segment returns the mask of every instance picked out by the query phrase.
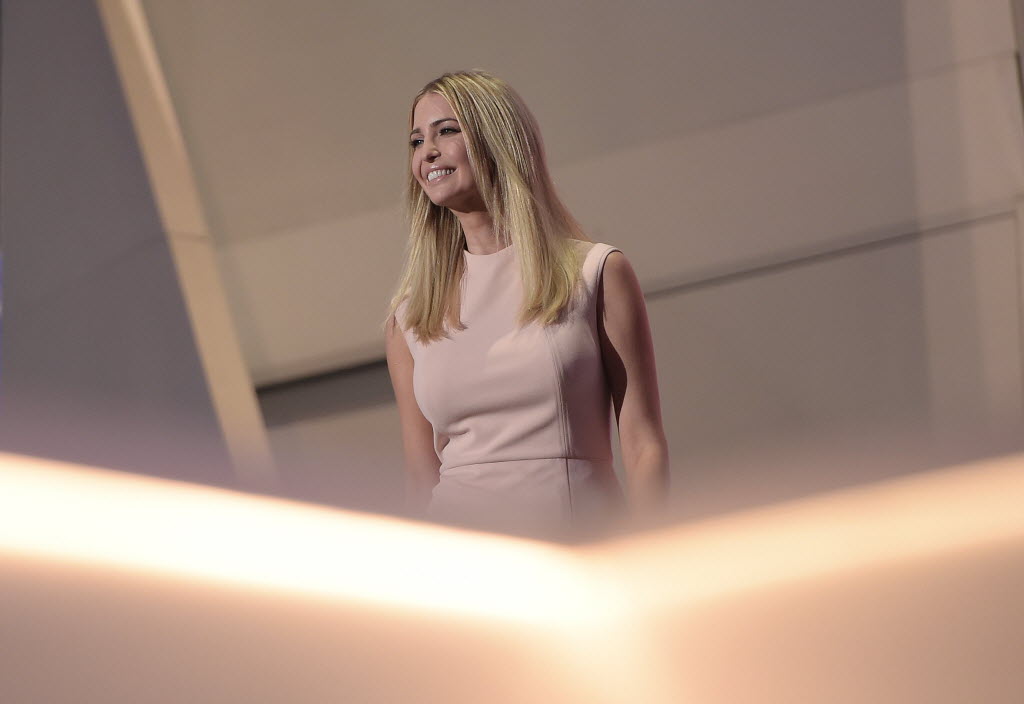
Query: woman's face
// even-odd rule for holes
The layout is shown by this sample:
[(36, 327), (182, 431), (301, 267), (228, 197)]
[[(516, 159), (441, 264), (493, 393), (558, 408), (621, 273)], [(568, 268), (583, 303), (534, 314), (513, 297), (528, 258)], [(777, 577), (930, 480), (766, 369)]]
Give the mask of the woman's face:
[(410, 137), (412, 149), (411, 164), (412, 174), (434, 204), (446, 207), (456, 212), (468, 212), (486, 209), (476, 186), (462, 129), (446, 99), (437, 93), (427, 93), (416, 103), (413, 113), (413, 129)]

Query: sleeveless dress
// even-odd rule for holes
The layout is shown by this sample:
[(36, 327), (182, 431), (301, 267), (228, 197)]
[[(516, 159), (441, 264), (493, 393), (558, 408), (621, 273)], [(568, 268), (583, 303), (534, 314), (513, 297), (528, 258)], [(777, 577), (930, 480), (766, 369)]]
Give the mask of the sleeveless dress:
[(611, 398), (603, 366), (597, 323), (597, 292), (605, 260), (615, 247), (576, 240), (582, 258), (582, 285), (557, 324), (519, 326), (517, 318), (522, 298), (522, 285), (514, 244), (488, 256), (466, 252), (460, 315), (465, 328), (437, 341), (421, 345), (409, 329), (404, 334), (414, 361), (414, 395), (421, 411), (433, 428), (435, 449), (440, 460), (440, 480), (433, 490), (427, 517), (442, 522), (540, 537), (557, 538), (580, 537), (596, 529), (622, 504), (622, 493), (614, 473), (610, 440)]

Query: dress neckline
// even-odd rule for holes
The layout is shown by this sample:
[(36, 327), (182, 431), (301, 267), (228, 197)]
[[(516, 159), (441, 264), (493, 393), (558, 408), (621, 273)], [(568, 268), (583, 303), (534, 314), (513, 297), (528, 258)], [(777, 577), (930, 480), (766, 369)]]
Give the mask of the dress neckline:
[(514, 248), (514, 244), (509, 245), (495, 252), (487, 254), (473, 254), (468, 249), (464, 249), (463, 253), (467, 263), (487, 263), (500, 261), (512, 255)]

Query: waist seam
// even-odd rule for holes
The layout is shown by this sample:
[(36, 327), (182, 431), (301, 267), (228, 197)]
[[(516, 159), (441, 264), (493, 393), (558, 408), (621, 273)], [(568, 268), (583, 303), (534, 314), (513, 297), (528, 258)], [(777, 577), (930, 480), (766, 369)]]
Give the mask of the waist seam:
[(464, 462), (459, 464), (451, 465), (441, 464), (440, 471), (471, 466), (478, 466), (516, 462), (527, 462), (544, 460), (559, 461), (581, 461), (597, 463), (606, 463), (610, 464), (614, 461), (612, 457), (568, 457), (563, 455), (559, 456), (533, 457), (498, 460), (492, 460), (480, 462)]

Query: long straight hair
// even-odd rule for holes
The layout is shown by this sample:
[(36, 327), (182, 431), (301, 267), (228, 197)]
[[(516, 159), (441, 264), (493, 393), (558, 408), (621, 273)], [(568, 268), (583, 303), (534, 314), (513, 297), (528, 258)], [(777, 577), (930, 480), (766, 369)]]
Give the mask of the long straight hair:
[[(490, 216), (499, 241), (516, 247), (524, 294), (518, 318), (521, 326), (534, 321), (545, 326), (556, 321), (575, 295), (580, 277), (580, 255), (571, 240), (589, 240), (557, 195), (550, 177), (537, 123), (519, 95), (505, 82), (482, 71), (449, 72), (428, 83), (415, 97), (410, 112), (410, 130), (417, 102), (429, 92), (446, 98), (462, 128), (475, 183)], [(389, 321), (403, 303), (401, 326), (412, 331), (422, 344), (443, 338), (452, 330), (464, 329), (459, 313), (466, 240), (459, 221), (449, 209), (432, 203), (409, 169), (405, 202), (410, 229), (405, 265), (389, 311)]]

